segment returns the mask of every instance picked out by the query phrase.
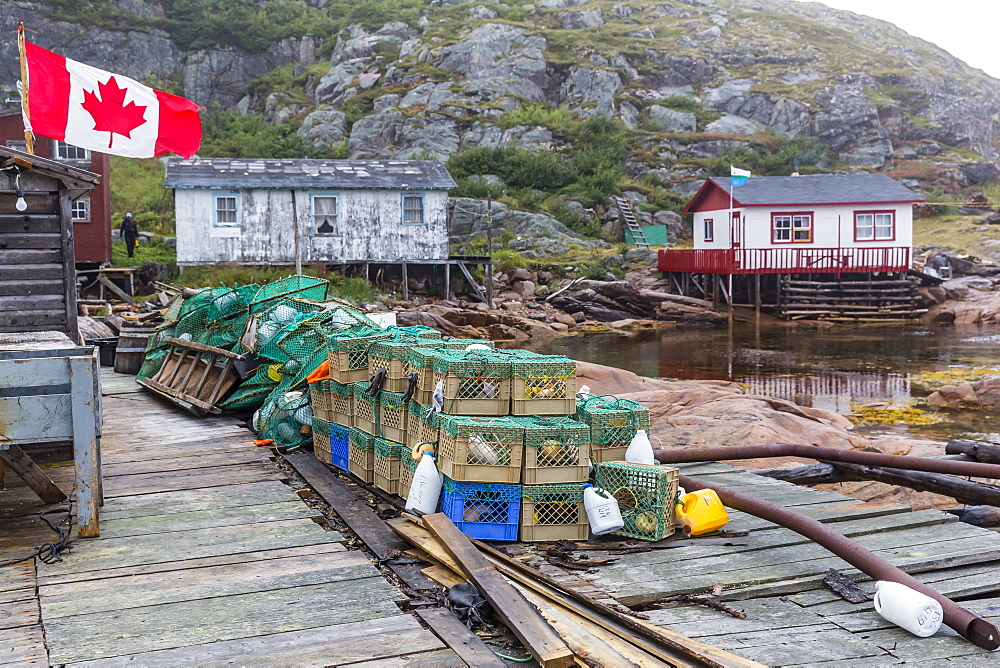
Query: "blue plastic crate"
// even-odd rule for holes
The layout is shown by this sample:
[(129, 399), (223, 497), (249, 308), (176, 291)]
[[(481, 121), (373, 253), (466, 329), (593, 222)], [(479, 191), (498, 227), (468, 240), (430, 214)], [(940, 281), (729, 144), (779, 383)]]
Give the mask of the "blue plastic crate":
[(349, 440), (349, 428), (335, 423), (330, 423), (331, 453), (331, 463), (344, 471), (348, 470)]
[(472, 538), (497, 541), (517, 541), (519, 527), (521, 500), (521, 484), (499, 484), (456, 482), (445, 476), (441, 499), (441, 512), (445, 513), (464, 534)]

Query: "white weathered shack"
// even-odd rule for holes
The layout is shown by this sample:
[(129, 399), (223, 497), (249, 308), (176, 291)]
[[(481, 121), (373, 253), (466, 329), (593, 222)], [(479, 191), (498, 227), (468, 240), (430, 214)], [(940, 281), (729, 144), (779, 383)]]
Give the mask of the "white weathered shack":
[(441, 161), (362, 161), (298, 159), (196, 159), (168, 161), (165, 186), (175, 190), (177, 261), (180, 266), (225, 263), (291, 265), (299, 259), (304, 263), (448, 263), (448, 190), (456, 186)]

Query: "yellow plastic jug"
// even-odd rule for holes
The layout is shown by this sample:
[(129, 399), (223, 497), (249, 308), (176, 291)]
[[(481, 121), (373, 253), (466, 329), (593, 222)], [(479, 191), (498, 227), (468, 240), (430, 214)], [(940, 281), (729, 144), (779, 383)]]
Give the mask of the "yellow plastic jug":
[(676, 508), (676, 514), (680, 521), (683, 529), (688, 535), (695, 536), (705, 534), (720, 529), (728, 523), (728, 515), (726, 510), (715, 491), (708, 489), (703, 489), (685, 494), (680, 500)]

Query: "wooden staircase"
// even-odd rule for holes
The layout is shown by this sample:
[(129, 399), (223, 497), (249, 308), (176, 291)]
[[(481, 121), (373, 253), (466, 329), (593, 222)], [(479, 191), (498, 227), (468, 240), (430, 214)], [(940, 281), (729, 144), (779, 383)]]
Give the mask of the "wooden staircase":
[(620, 211), (627, 230), (631, 232), (634, 242), (637, 247), (650, 247), (642, 228), (639, 224), (634, 210), (629, 200), (623, 197), (615, 196), (614, 198)]
[(918, 281), (905, 279), (891, 280), (848, 281), (837, 280), (827, 281), (811, 281), (786, 279), (781, 282), (779, 301), (779, 315), (786, 319), (814, 319), (870, 321), (912, 319), (926, 312), (921, 306), (921, 301), (917, 291)]

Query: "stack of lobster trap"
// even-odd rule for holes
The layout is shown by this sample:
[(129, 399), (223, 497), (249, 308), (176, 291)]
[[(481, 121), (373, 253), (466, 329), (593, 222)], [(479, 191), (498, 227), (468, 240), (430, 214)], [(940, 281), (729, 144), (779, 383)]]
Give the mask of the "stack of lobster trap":
[(429, 327), (406, 327), (382, 329), (355, 328), (330, 335), (327, 347), (328, 374), (310, 379), (316, 456), (389, 493), (406, 498), (419, 460), (426, 451), (432, 453), (444, 479), (440, 507), (465, 534), (478, 539), (540, 541), (588, 539), (589, 525), (583, 503), (583, 487), (591, 478), (618, 498), (627, 525), (622, 534), (656, 541), (673, 533), (673, 506), (677, 491), (677, 469), (622, 462), (628, 444), (639, 429), (649, 430), (649, 411), (637, 403), (612, 396), (577, 395), (576, 364), (568, 358), (516, 350), (496, 350), (492, 341), (445, 338)]

